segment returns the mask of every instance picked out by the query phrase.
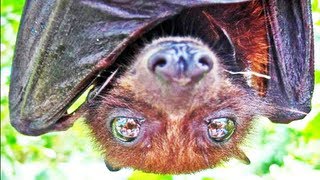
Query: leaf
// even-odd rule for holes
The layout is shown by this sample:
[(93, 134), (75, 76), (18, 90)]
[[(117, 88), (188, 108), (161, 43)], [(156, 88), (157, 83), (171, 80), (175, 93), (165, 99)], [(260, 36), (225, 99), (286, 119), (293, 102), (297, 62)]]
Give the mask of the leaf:
[(157, 180), (172, 180), (173, 178), (172, 176), (168, 175), (161, 175), (149, 173), (145, 173), (140, 171), (134, 171), (132, 175), (127, 179), (130, 180), (140, 180), (144, 179)]
[(313, 120), (311, 120), (303, 131), (303, 135), (305, 139), (306, 140), (308, 141), (314, 139), (312, 140), (320, 139), (320, 112), (317, 112), (319, 113), (315, 116)]

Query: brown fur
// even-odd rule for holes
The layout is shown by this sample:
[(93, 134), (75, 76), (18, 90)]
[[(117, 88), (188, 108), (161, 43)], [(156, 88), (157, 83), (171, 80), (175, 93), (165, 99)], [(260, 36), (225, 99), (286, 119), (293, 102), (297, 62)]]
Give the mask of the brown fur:
[[(108, 163), (115, 168), (130, 167), (148, 172), (171, 174), (189, 173), (212, 167), (232, 157), (243, 159), (243, 153), (239, 147), (252, 127), (252, 119), (257, 115), (264, 114), (260, 111), (265, 105), (254, 93), (250, 93), (237, 84), (233, 84), (227, 77), (219, 60), (213, 53), (212, 55), (215, 60), (215, 69), (211, 71), (196, 85), (189, 87), (181, 87), (166, 84), (159, 80), (147, 69), (146, 62), (149, 53), (158, 47), (155, 42), (145, 48), (136, 56), (136, 60), (129, 70), (116, 81), (113, 88), (108, 93), (104, 94), (101, 103), (97, 107), (90, 110), (87, 117), (90, 128), (95, 139), (100, 146)], [(236, 47), (243, 59), (247, 59), (252, 70), (262, 73), (266, 73), (267, 55), (266, 35), (264, 25), (262, 10), (258, 3), (250, 3), (244, 7), (237, 5), (219, 5), (214, 13), (210, 12), (212, 18), (224, 16), (218, 20), (231, 32), (232, 40), (236, 43)], [(109, 117), (110, 113), (120, 108), (126, 109), (136, 116), (143, 117), (145, 120), (142, 126), (142, 130), (137, 140), (129, 144), (123, 143), (114, 138), (110, 130)], [(226, 117), (232, 117), (236, 123), (236, 131), (228, 142), (216, 143), (208, 138), (205, 119), (209, 117)], [(260, 92), (261, 83), (259, 79), (255, 77), (254, 84)], [(253, 21), (250, 17), (262, 22)]]
[[(182, 115), (174, 115), (167, 113), (173, 110), (170, 108), (156, 108), (161, 102), (152, 104), (146, 103), (146, 99), (138, 94), (132, 94), (131, 89), (115, 89), (106, 96), (100, 108), (93, 112), (88, 116), (95, 117), (90, 119), (90, 125), (95, 138), (101, 146), (107, 160), (110, 164), (116, 167), (133, 167), (148, 172), (177, 174), (178, 173), (188, 173), (212, 167), (219, 163), (232, 157), (237, 157), (241, 158), (241, 151), (238, 146), (241, 144), (245, 136), (251, 128), (251, 119), (257, 112), (256, 104), (260, 103), (255, 100), (250, 98), (246, 93), (235, 87), (227, 86), (221, 88), (220, 92), (216, 92), (217, 96), (204, 100), (198, 96), (192, 98), (195, 103), (203, 102), (203, 104), (192, 108), (188, 108), (186, 113)], [(119, 107), (128, 108), (142, 114), (146, 120), (144, 123), (144, 130), (143, 138), (131, 147), (126, 147), (113, 138), (112, 135), (106, 126), (107, 113), (114, 107)], [(206, 127), (203, 119), (213, 112), (220, 112), (226, 111), (234, 116), (237, 116), (237, 131), (227, 143), (217, 144), (210, 141), (206, 136)], [(209, 96), (206, 92), (202, 94)], [(194, 106), (189, 103), (189, 107)]]
[[(244, 5), (240, 4), (224, 5), (217, 5), (216, 8), (207, 11), (207, 18), (212, 21), (214, 21), (221, 26), (225, 28), (234, 43), (236, 48), (237, 54), (247, 67), (252, 71), (257, 72), (263, 74), (268, 74), (268, 53), (269, 49), (267, 37), (267, 32), (266, 19), (264, 15), (264, 11), (260, 1), (252, 1)], [(252, 77), (252, 84), (255, 89), (258, 90), (260, 95), (264, 95), (266, 90), (266, 79), (258, 77)]]

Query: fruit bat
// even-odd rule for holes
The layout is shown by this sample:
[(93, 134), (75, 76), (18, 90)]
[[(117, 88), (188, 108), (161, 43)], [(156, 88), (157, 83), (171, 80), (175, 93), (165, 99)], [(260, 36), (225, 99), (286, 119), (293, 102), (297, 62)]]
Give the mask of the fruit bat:
[[(107, 167), (114, 171), (124, 167), (130, 167), (148, 172), (171, 174), (190, 173), (212, 167), (233, 157), (250, 162), (239, 146), (254, 127), (253, 120), (260, 116), (264, 116), (277, 123), (286, 123), (303, 118), (310, 110), (310, 101), (313, 89), (313, 37), (310, 1), (260, 0), (252, 1), (234, 0), (160, 1), (94, 0), (54, 0), (42, 1), (30, 0), (26, 3), (17, 39), (10, 86), (10, 113), (11, 123), (20, 133), (36, 136), (52, 131), (67, 130), (80, 116), (84, 116), (95, 140), (101, 149)], [(88, 87), (92, 87), (85, 103), (70, 115), (66, 111)]]

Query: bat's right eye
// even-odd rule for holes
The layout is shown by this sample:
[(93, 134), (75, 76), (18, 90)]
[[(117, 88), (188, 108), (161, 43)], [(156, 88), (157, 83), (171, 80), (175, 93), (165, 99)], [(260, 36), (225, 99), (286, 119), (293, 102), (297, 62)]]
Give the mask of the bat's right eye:
[(138, 136), (140, 132), (141, 128), (141, 124), (143, 121), (142, 119), (130, 117), (117, 117), (113, 119), (111, 124), (113, 136), (121, 141), (126, 142), (130, 142), (136, 139)]
[(234, 121), (228, 118), (219, 118), (215, 119), (210, 119), (208, 125), (208, 134), (210, 138), (211, 139), (216, 142), (220, 142), (228, 140), (231, 137), (235, 130), (235, 125)]

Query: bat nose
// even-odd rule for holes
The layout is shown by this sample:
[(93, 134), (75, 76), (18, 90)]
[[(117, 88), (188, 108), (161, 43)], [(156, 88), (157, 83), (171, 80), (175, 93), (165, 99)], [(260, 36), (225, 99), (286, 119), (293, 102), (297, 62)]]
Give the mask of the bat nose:
[(148, 67), (150, 71), (160, 78), (169, 82), (176, 82), (181, 85), (185, 85), (190, 83), (194, 83), (198, 81), (207, 73), (212, 70), (213, 64), (213, 60), (210, 54), (212, 52), (206, 52), (209, 50), (200, 49), (193, 47), (189, 45), (180, 44), (171, 45), (170, 48), (163, 49), (157, 52), (150, 56), (148, 60)]

